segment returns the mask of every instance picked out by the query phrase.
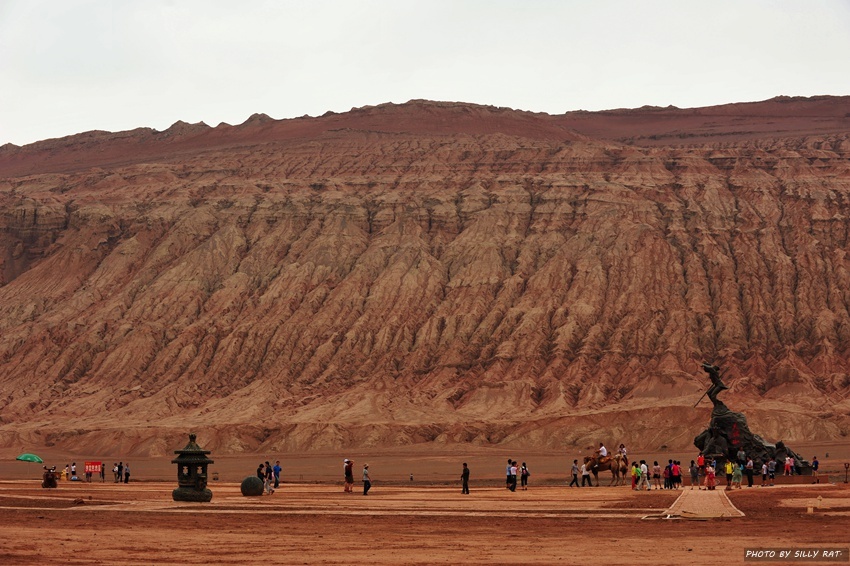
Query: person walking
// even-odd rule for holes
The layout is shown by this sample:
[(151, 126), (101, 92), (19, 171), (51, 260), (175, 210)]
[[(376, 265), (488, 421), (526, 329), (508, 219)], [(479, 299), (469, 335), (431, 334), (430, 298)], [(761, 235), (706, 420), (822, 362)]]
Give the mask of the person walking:
[(353, 476), (353, 461), (346, 458), (344, 461), (344, 492), (353, 493), (353, 485), (354, 481)]
[(675, 460), (671, 469), (672, 478), (674, 489), (678, 489), (682, 487), (682, 470), (680, 461)]
[(590, 477), (590, 471), (587, 467), (587, 463), (583, 463), (581, 467), (581, 471), (582, 481), (581, 486), (584, 487), (586, 482), (588, 486), (593, 486), (592, 481)]
[(771, 457), (768, 463), (768, 478), (770, 482), (770, 486), (774, 486), (775, 482), (775, 476), (777, 463), (775, 457)]
[(105, 464), (103, 463), (101, 463), (100, 468), (100, 474), (101, 482), (104, 483), (105, 481)]
[(517, 474), (518, 472), (516, 460), (511, 462), (509, 479), (510, 483), (509, 487), (510, 491), (515, 492), (517, 487)]
[(264, 486), (265, 492), (269, 495), (274, 493), (273, 483), (274, 485), (274, 472), (272, 467), (269, 461), (266, 460), (264, 470)]
[(272, 468), (273, 472), (274, 480), (274, 489), (279, 489), (280, 475), (282, 469), (280, 465), (280, 461), (276, 460), (275, 466)]
[(506, 471), (506, 488), (510, 490), (512, 481), (511, 478), (511, 469), (512, 461), (510, 458), (507, 460)]
[(118, 463), (114, 463), (113, 466), (113, 470), (112, 470), (114, 478), (114, 483), (118, 483), (119, 479), (119, 472)]
[(715, 468), (709, 464), (706, 467), (706, 471), (705, 484), (707, 490), (715, 490)]
[(754, 487), (753, 486), (754, 463), (751, 457), (748, 457), (746, 463), (745, 468), (745, 472), (747, 476), (748, 488)]
[(576, 487), (580, 487), (578, 479), (579, 473), (579, 468), (577, 464), (577, 459), (574, 459), (571, 470), (572, 476), (572, 480), (569, 485), (569, 487), (572, 487), (574, 483)]
[(123, 462), (119, 462), (118, 465), (118, 472), (116, 480), (116, 483), (121, 483), (123, 476), (124, 465)]
[(700, 489), (699, 486), (699, 468), (693, 459), (691, 460), (689, 469), (690, 473), (691, 481), (691, 485), (692, 491), (695, 486)]
[(371, 487), (371, 480), (369, 472), (369, 468), (368, 464), (364, 464), (362, 475), (363, 481), (363, 496), (367, 495)]
[(732, 481), (733, 468), (733, 464), (731, 460), (727, 459), (724, 466), (726, 478), (727, 486), (727, 490), (731, 489)]
[(257, 477), (264, 481), (265, 479), (265, 465), (262, 463), (258, 466), (257, 471)]
[(469, 487), (468, 483), (469, 481), (470, 471), (466, 462), (464, 462), (461, 476), (462, 484), (462, 494), (469, 494)]
[(733, 465), (733, 469), (732, 488), (737, 489), (741, 489), (741, 485), (743, 474), (743, 469), (741, 465), (736, 461)]
[(124, 466), (123, 470), (124, 474), (124, 483), (128, 485), (130, 477), (130, 472), (129, 463), (125, 463)]
[(703, 452), (699, 452), (697, 460), (697, 464), (699, 472), (699, 476), (703, 476), (703, 483), (705, 476), (705, 458)]
[(640, 460), (640, 475), (638, 483), (637, 490), (650, 490), (651, 488), (648, 478), (648, 474), (649, 470), (645, 460)]
[(658, 461), (654, 461), (652, 471), (652, 485), (657, 489), (662, 489), (661, 478), (662, 471)]
[(818, 471), (819, 469), (819, 462), (817, 456), (814, 456), (811, 464), (812, 470), (812, 476), (814, 479), (813, 483), (819, 483)]
[(520, 471), (521, 486), (523, 490), (527, 490), (528, 478), (530, 475), (530, 473), (525, 462), (523, 462), (521, 466)]

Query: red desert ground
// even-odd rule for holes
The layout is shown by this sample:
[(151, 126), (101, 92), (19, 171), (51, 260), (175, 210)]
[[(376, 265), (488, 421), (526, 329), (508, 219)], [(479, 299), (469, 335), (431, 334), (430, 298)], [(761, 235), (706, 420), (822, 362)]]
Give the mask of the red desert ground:
[[(579, 563), (588, 554), (612, 564), (743, 559), (746, 548), (839, 549), (849, 526), (850, 494), (844, 485), (844, 464), (850, 462), (850, 97), (791, 98), (683, 110), (675, 107), (573, 112), (558, 116), (462, 103), (414, 101), (281, 121), (256, 114), (239, 126), (177, 123), (167, 130), (97, 131), (22, 146), (0, 146), (0, 563)], [(568, 489), (571, 460), (603, 442), (652, 461), (696, 457), (693, 438), (707, 426), (711, 409), (708, 399), (694, 406), (709, 385), (701, 363), (717, 363), (729, 388), (721, 398), (733, 410), (746, 413), (751, 430), (770, 442), (783, 441), (806, 457), (818, 455), (828, 476), (823, 483), (698, 493), (703, 514), (677, 516), (707, 519), (713, 500), (745, 514), (708, 520), (640, 520), (682, 507), (681, 491), (634, 492), (628, 488)], [(170, 462), (191, 431), (215, 461), (211, 504), (176, 503), (170, 499), (178, 473)], [(41, 465), (14, 461), (21, 452), (33, 452), (60, 467), (73, 461), (131, 461), (130, 484), (64, 482), (55, 491), (40, 488)], [(284, 488), (260, 499), (239, 494), (239, 481), (254, 473), (257, 463), (280, 458), (284, 468)], [(356, 459), (355, 475), (369, 462), (375, 484), (368, 497), (342, 493), (342, 457)], [(529, 462), (532, 488), (512, 493), (503, 488), (507, 457)], [(472, 494), (460, 497), (461, 462), (470, 463)]]

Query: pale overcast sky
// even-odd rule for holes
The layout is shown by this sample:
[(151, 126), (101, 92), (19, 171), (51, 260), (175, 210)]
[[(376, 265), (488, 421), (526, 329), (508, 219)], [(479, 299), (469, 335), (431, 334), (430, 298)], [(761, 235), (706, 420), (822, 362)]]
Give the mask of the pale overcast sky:
[(229, 1), (207, 0), (0, 0), (0, 143), (20, 144), (97, 129), (115, 131), (145, 126), (163, 130), (176, 121), (239, 124), (257, 111), (278, 119), (345, 111), (353, 107), (421, 99), (470, 102), (552, 113), (649, 105), (689, 107), (765, 99), (778, 95), (850, 95), (850, 3), (846, 0), (577, 1), (425, 0)]

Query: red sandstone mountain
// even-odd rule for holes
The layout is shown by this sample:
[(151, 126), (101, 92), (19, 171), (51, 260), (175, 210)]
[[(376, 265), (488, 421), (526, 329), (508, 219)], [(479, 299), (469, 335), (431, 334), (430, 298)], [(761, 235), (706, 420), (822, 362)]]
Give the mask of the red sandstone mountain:
[(178, 123), (164, 133), (145, 128), (121, 133), (92, 132), (0, 151), (0, 446), (54, 445), (76, 452), (166, 454), (192, 429), (216, 452), (298, 450), (427, 442), (557, 447), (622, 442), (648, 448), (688, 446), (707, 421), (709, 402), (691, 409), (708, 384), (698, 362), (712, 361), (728, 369), (726, 403), (749, 414), (751, 428), (771, 440), (802, 441), (836, 439), (850, 432), (850, 116), (850, 97), (815, 97), (694, 109), (654, 108), (549, 115), (465, 104), (414, 101), (278, 122), (258, 114), (239, 126)]

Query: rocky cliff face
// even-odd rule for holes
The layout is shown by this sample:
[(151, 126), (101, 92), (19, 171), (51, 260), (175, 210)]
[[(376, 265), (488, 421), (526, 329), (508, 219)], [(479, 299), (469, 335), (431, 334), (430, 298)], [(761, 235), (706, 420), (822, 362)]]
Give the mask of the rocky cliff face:
[[(698, 362), (711, 361), (728, 369), (724, 399), (769, 440), (831, 440), (850, 432), (850, 217), (850, 99), (819, 98), (768, 103), (692, 111), (663, 110), (702, 136), (710, 120), (710, 141), (669, 134), (671, 118), (657, 109), (553, 116), (458, 104), (416, 102), (288, 121), (255, 118), (240, 126), (177, 125), (167, 132), (90, 133), (0, 152), (0, 446), (53, 445), (80, 452), (169, 453), (189, 427), (202, 433), (205, 447), (219, 451), (294, 450), (436, 442), (556, 447), (621, 442), (648, 448), (687, 446), (708, 420), (709, 404), (691, 408), (707, 386)], [(765, 112), (773, 117), (770, 132), (742, 135), (748, 119), (761, 125)], [(611, 126), (624, 115), (634, 120), (628, 131)]]

